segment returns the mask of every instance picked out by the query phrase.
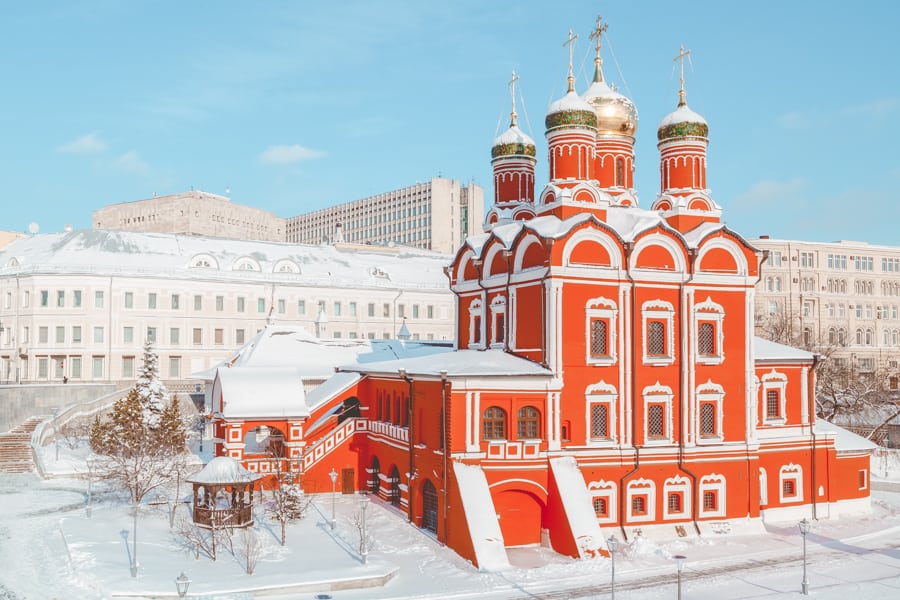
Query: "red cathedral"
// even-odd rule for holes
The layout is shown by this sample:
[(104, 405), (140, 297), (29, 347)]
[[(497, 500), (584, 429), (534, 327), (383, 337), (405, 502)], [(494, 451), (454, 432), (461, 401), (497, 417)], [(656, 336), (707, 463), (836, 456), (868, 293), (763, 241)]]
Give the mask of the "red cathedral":
[(432, 354), (344, 365), (293, 413), (254, 414), (252, 405), (237, 413), (223, 408), (241, 388), (229, 385), (229, 369), (221, 368), (212, 389), (219, 439), (218, 453), (239, 459), (254, 472), (274, 471), (269, 457), (246, 451), (244, 436), (262, 426), (278, 433), (283, 460), (300, 475), (307, 490), (330, 491), (332, 468), (344, 493), (368, 492), (395, 506), (398, 514), (485, 570), (505, 567), (508, 547), (539, 544), (575, 558), (603, 554), (608, 536), (711, 536), (758, 529), (766, 522), (835, 517), (868, 509), (870, 444), (815, 417), (815, 354), (754, 338), (754, 288), (763, 254), (721, 222), (722, 211), (707, 187), (708, 122), (687, 106), (683, 73), (676, 107), (657, 127), (661, 189), (649, 208), (640, 208), (633, 184), (637, 111), (633, 102), (610, 87), (603, 76), (598, 20), (594, 82), (581, 94), (575, 90), (570, 36), (568, 93), (548, 106), (545, 122), (550, 181), (535, 190), (536, 144), (517, 124), (514, 87), (510, 127), (496, 138), (491, 149), (495, 193), (483, 233), (466, 239), (446, 271), (457, 303), (456, 348)]

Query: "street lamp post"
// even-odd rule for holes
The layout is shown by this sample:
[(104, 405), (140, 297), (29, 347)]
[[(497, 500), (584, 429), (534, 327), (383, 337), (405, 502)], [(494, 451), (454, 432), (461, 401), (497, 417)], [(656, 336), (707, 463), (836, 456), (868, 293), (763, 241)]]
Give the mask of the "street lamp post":
[(88, 469), (88, 484), (86, 514), (87, 518), (91, 518), (92, 514), (92, 483), (93, 477), (94, 457), (92, 456), (86, 459), (86, 465)]
[(132, 541), (133, 545), (132, 556), (131, 577), (137, 577), (138, 571), (138, 562), (136, 549), (137, 547), (137, 528), (138, 504), (136, 501), (133, 506), (134, 509), (133, 514), (133, 537)]
[(619, 546), (619, 542), (613, 534), (606, 541), (610, 555), (611, 563), (611, 600), (615, 600), (615, 554)]
[(801, 585), (801, 593), (804, 595), (809, 595), (809, 584), (807, 576), (807, 562), (806, 541), (806, 537), (810, 529), (811, 523), (804, 517), (798, 524), (802, 537), (803, 565), (803, 575)]
[(361, 517), (361, 555), (363, 564), (367, 564), (368, 552), (366, 526), (366, 513), (368, 505), (368, 499), (366, 495), (362, 495), (360, 499)]
[(59, 441), (58, 422), (58, 418), (60, 410), (55, 408), (53, 415), (54, 423), (54, 434), (55, 456), (55, 461), (59, 461)]
[(192, 582), (190, 578), (182, 571), (181, 573), (175, 580), (176, 587), (179, 598), (183, 598), (186, 596), (189, 587)]
[(336, 493), (336, 482), (339, 475), (333, 467), (329, 473), (330, 479), (332, 483), (332, 504), (331, 529), (333, 530), (335, 529), (336, 521), (335, 515)]
[(675, 555), (673, 558), (675, 559), (677, 567), (677, 599), (682, 600), (682, 591), (681, 578), (682, 572), (686, 559), (686, 557), (682, 555)]

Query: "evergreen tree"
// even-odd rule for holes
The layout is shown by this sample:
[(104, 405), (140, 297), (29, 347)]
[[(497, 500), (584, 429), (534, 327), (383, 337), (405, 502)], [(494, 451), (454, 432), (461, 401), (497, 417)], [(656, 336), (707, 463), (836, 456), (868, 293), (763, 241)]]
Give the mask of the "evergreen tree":
[(135, 386), (140, 404), (143, 424), (154, 430), (160, 427), (160, 422), (164, 408), (169, 399), (168, 391), (159, 376), (158, 356), (153, 348), (152, 344), (149, 340), (144, 343), (143, 362), (138, 379)]

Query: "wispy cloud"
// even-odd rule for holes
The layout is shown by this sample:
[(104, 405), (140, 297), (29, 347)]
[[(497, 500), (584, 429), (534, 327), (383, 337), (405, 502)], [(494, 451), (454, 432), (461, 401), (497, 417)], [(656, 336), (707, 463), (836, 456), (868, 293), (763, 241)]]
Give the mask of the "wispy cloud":
[(107, 143), (103, 140), (95, 133), (89, 133), (63, 144), (57, 148), (57, 151), (62, 153), (83, 155), (86, 154), (95, 154), (101, 152), (107, 148)]
[(796, 205), (804, 193), (807, 184), (803, 178), (794, 178), (786, 181), (762, 180), (755, 183), (745, 192), (735, 197), (728, 206), (740, 209), (756, 209), (774, 205)]
[(900, 106), (900, 97), (886, 97), (866, 101), (857, 104), (842, 106), (830, 111), (810, 110), (801, 110), (788, 112), (776, 117), (776, 123), (784, 129), (808, 129), (830, 125), (850, 119), (854, 119), (856, 123), (876, 124), (886, 117), (894, 115)]
[(325, 152), (308, 148), (295, 143), (294, 145), (277, 145), (267, 148), (260, 156), (260, 162), (264, 164), (273, 165), (279, 165), (290, 164), (322, 157), (326, 155)]
[(150, 166), (139, 155), (136, 151), (131, 150), (115, 158), (111, 164), (114, 168), (123, 172), (136, 175), (149, 175), (150, 171)]

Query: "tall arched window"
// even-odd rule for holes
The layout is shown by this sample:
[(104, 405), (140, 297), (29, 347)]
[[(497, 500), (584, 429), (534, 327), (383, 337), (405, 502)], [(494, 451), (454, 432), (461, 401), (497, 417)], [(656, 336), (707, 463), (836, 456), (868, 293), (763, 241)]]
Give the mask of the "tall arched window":
[(380, 464), (379, 459), (377, 457), (373, 457), (369, 482), (369, 491), (373, 494), (378, 494), (380, 487)]
[(401, 502), (400, 475), (398, 468), (394, 466), (390, 475), (390, 495), (389, 499), (391, 504), (395, 506), (400, 506)]
[(484, 411), (482, 419), (483, 437), (486, 440), (502, 440), (507, 439), (506, 426), (507, 417), (505, 411), (499, 407), (493, 406), (488, 408)]
[(532, 439), (539, 438), (540, 414), (538, 410), (532, 406), (527, 406), (519, 409), (517, 416), (517, 437), (520, 439)]
[(422, 494), (423, 512), (423, 528), (437, 534), (438, 508), (438, 495), (435, 487), (430, 480), (426, 480), (424, 485)]

